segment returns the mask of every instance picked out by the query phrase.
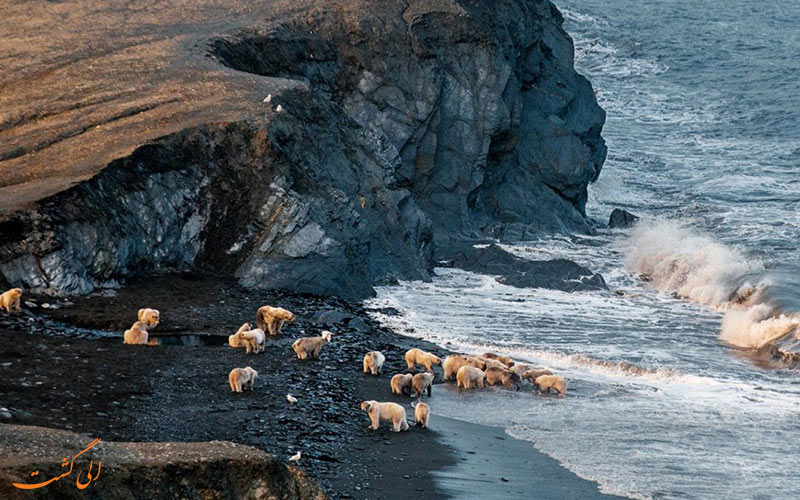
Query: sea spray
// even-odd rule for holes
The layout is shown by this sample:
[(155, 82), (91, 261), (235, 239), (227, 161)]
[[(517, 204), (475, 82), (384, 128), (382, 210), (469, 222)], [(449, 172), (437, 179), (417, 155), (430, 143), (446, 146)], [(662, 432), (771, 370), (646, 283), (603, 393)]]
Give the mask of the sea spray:
[(683, 298), (712, 307), (726, 307), (741, 288), (750, 289), (753, 287), (744, 278), (763, 267), (760, 261), (747, 258), (741, 251), (718, 242), (706, 235), (698, 233), (673, 221), (665, 220), (647, 220), (640, 223), (633, 229), (627, 241), (627, 252), (626, 267), (632, 272), (639, 274), (655, 289), (674, 293)]
[(727, 343), (749, 349), (761, 349), (768, 344), (775, 342), (785, 337), (800, 326), (800, 317), (797, 313), (791, 314), (776, 314), (773, 308), (767, 304), (756, 304), (744, 310), (731, 310), (727, 311), (723, 320), (720, 338)]
[[(786, 338), (800, 327), (800, 313), (794, 311), (784, 312), (770, 300), (772, 283), (760, 260), (748, 257), (740, 249), (718, 242), (710, 236), (668, 220), (647, 220), (635, 226), (625, 244), (627, 256), (626, 266), (629, 271), (639, 274), (651, 287), (725, 312), (721, 327), (720, 340), (737, 347), (764, 351), (764, 347)], [(783, 359), (786, 353), (775, 348), (775, 351)]]

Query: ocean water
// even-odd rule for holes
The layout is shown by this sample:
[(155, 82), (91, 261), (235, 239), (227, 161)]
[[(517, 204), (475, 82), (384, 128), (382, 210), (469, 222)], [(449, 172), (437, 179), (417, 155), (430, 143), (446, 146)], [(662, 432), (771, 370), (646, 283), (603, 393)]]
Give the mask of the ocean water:
[(568, 378), (569, 394), (566, 398), (537, 397), (528, 389), (517, 392), (494, 390), (461, 394), (444, 387), (431, 399), (433, 413), (501, 427), (557, 459), (580, 476), (600, 482), (601, 490), (637, 498), (698, 499), (792, 499), (800, 497), (800, 371), (794, 353), (800, 352), (800, 22), (800, 3), (792, 1), (748, 2), (741, 0), (678, 2), (663, 0), (631, 3), (618, 0), (560, 0), (566, 28), (575, 40), (576, 67), (591, 80), (608, 118), (604, 133), (610, 153), (599, 181), (590, 188), (588, 215), (603, 221), (614, 207), (626, 208), (644, 218), (633, 230), (603, 230), (591, 237), (558, 236), (505, 248), (525, 258), (570, 258), (603, 274), (613, 292), (563, 293), (555, 291), (506, 287), (488, 276), (441, 268), (432, 283), (408, 282), (381, 289), (371, 305), (397, 307), (401, 316), (375, 315), (401, 333), (428, 339), (462, 352), (498, 351), (529, 363), (547, 366)]

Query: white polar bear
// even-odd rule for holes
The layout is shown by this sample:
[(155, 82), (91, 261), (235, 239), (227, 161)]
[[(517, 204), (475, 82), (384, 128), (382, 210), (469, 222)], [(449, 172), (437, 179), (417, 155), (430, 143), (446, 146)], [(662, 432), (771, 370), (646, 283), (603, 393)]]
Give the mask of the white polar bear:
[(445, 380), (450, 380), (454, 379), (459, 369), (463, 366), (467, 365), (474, 366), (482, 370), (486, 369), (486, 361), (477, 358), (458, 355), (451, 355), (446, 357), (443, 363), (444, 377)]
[(460, 368), (457, 373), (457, 388), (470, 389), (473, 387), (484, 389), (485, 374), (483, 371), (475, 367), (467, 365)]
[(417, 348), (412, 348), (406, 352), (405, 357), (409, 371), (413, 371), (417, 364), (425, 366), (426, 371), (433, 373), (432, 365), (442, 365), (442, 360), (438, 357), (431, 353), (423, 351)]
[(263, 330), (257, 328), (252, 330), (240, 332), (236, 334), (239, 340), (245, 345), (246, 353), (259, 353), (264, 351), (264, 347), (266, 336)]
[(148, 332), (145, 324), (137, 320), (132, 326), (132, 327), (124, 332), (124, 344), (133, 345), (146, 345), (148, 342)]
[(416, 403), (412, 403), (412, 407), (414, 407), (415, 413), (415, 421), (416, 425), (427, 429), (430, 416), (430, 408), (428, 404), (421, 402)]
[(367, 412), (371, 421), (370, 429), (375, 430), (379, 428), (380, 421), (392, 421), (392, 429), (394, 432), (407, 431), (409, 428), (406, 418), (406, 411), (401, 405), (390, 402), (379, 402), (371, 400), (361, 402), (361, 410)]
[(160, 313), (158, 310), (150, 308), (143, 308), (138, 310), (137, 319), (144, 324), (147, 329), (155, 328), (159, 324), (160, 318)]
[(250, 366), (243, 368), (234, 368), (229, 374), (229, 384), (232, 391), (240, 393), (244, 390), (253, 390), (255, 380), (258, 374), (259, 373)]
[(310, 358), (313, 359), (318, 359), (322, 348), (326, 345), (331, 342), (332, 336), (332, 332), (324, 330), (319, 337), (311, 337), (301, 338), (295, 341), (292, 346), (293, 350), (296, 352), (298, 359), (303, 360)]
[(412, 387), (413, 378), (413, 374), (396, 374), (391, 378), (390, 382), (391, 390), (393, 394), (401, 395), (405, 394), (410, 396)]
[(238, 334), (247, 331), (251, 330), (251, 323), (244, 323), (237, 331), (237, 332), (233, 334), (228, 337), (228, 342), (231, 347), (236, 348), (240, 348), (244, 346), (244, 341), (239, 338)]
[(385, 356), (378, 351), (370, 351), (364, 356), (363, 363), (363, 372), (368, 373), (372, 375), (378, 375), (382, 372), (382, 367), (385, 361)]
[(427, 391), (428, 396), (431, 397), (432, 393), (432, 385), (434, 378), (434, 374), (425, 372), (427, 373), (419, 373), (414, 375), (412, 381), (413, 386), (415, 393), (415, 397), (421, 398), (423, 393)]

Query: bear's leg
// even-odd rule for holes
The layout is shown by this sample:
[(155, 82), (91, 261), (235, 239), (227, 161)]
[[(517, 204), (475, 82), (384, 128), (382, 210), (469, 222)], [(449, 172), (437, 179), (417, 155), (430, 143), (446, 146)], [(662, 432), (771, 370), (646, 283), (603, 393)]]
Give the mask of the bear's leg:
[(271, 336), (275, 335), (274, 334), (274, 320), (271, 318), (264, 320), (264, 328), (261, 329), (264, 330)]
[(427, 391), (428, 397), (431, 397), (432, 395), (432, 384), (429, 384), (427, 387)]

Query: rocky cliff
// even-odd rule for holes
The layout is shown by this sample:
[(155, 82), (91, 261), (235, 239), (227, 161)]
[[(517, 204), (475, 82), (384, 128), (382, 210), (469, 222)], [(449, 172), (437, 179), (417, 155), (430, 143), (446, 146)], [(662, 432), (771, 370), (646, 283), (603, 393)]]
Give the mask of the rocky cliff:
[(399, 278), (426, 278), (435, 260), (478, 238), (523, 239), (544, 231), (585, 231), (586, 186), (598, 177), (606, 152), (600, 133), (604, 118), (589, 83), (573, 70), (573, 43), (563, 30), (561, 15), (550, 2), (533, 0), (467, 1), (393, 0), (238, 2), (204, 0), (151, 3), (136, 10), (120, 2), (33, 2), (31, 8), (12, 7), (0, 33), (14, 49), (0, 81), (0, 212), (0, 271), (9, 283), (56, 292), (85, 293), (140, 272), (197, 268), (235, 275), (244, 285), (285, 288), (359, 298), (370, 294), (373, 283)]

